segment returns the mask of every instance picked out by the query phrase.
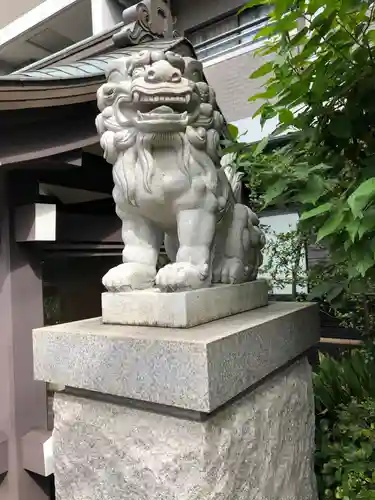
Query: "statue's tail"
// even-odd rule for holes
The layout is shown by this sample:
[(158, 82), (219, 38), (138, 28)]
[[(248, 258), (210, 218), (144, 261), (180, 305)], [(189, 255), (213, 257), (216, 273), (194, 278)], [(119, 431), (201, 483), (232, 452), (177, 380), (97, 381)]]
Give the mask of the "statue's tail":
[(241, 181), (244, 175), (242, 172), (236, 172), (232, 165), (227, 165), (223, 168), (226, 176), (232, 189), (235, 199), (236, 203), (241, 203)]

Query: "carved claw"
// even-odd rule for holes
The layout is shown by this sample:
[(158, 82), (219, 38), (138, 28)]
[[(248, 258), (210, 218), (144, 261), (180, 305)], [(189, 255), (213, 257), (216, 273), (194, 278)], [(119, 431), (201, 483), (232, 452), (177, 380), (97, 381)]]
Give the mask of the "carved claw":
[(181, 290), (197, 289), (208, 286), (207, 280), (209, 276), (209, 269), (207, 264), (203, 266), (196, 266), (190, 263), (174, 263), (168, 265), (161, 269), (159, 271), (156, 277), (156, 286), (160, 288), (162, 291), (171, 292)]
[(230, 284), (239, 283), (246, 281), (248, 272), (248, 268), (244, 266), (243, 262), (239, 259), (234, 257), (232, 258), (224, 258), (221, 262), (216, 268), (213, 273), (213, 282), (216, 283)]
[(124, 263), (113, 268), (103, 277), (102, 282), (106, 289), (111, 292), (121, 292), (144, 289), (150, 288), (154, 286), (156, 271), (155, 267), (137, 263)]

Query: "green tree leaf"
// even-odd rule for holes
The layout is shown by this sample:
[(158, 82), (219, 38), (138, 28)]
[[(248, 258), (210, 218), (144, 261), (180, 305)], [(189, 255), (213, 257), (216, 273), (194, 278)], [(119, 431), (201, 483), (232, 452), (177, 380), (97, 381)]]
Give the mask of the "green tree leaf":
[(360, 226), (361, 221), (358, 219), (352, 219), (346, 223), (346, 230), (348, 233), (352, 242), (354, 243), (358, 234), (358, 233)]
[(302, 221), (305, 220), (321, 215), (331, 210), (333, 206), (332, 202), (327, 202), (315, 208), (301, 214), (300, 220)]
[(306, 185), (298, 191), (294, 199), (298, 202), (305, 204), (315, 204), (324, 193), (325, 191), (325, 184), (323, 178), (317, 174), (309, 175)]
[(249, 78), (251, 79), (255, 79), (263, 76), (273, 71), (274, 63), (270, 61), (267, 62), (261, 66), (251, 74)]
[(289, 182), (285, 179), (279, 179), (279, 180), (269, 187), (266, 192), (264, 196), (264, 203), (266, 207), (270, 202), (275, 200), (277, 198), (283, 193), (286, 188)]
[(293, 0), (278, 0), (275, 5), (275, 13), (274, 13), (276, 17), (280, 17), (281, 16), (290, 10), (290, 8), (294, 2)]
[(239, 134), (239, 128), (232, 124), (228, 124), (228, 132), (232, 140), (236, 140), (237, 139)]
[(341, 284), (339, 284), (332, 287), (327, 294), (326, 298), (327, 302), (331, 302), (335, 300), (338, 296), (342, 294), (344, 290), (344, 286)]
[(280, 122), (288, 125), (292, 123), (294, 118), (293, 112), (288, 109), (281, 109), (279, 112), (279, 118)]
[(259, 30), (254, 37), (254, 41), (255, 40), (271, 36), (275, 33), (276, 27), (274, 24), (270, 24)]
[(291, 45), (294, 46), (298, 45), (306, 35), (308, 33), (308, 29), (309, 28), (305, 27), (298, 31), (298, 32), (291, 40)]
[(313, 288), (308, 295), (308, 300), (313, 300), (317, 298), (321, 298), (322, 297), (330, 291), (332, 287), (332, 284), (328, 282), (323, 282), (325, 283), (320, 283), (320, 284), (313, 287)]
[(370, 255), (369, 254), (365, 256), (362, 256), (360, 260), (356, 263), (356, 268), (361, 275), (364, 276), (366, 275), (367, 271), (373, 267), (375, 262), (374, 263), (374, 258)]
[(252, 0), (248, 2), (238, 11), (238, 14), (240, 14), (244, 12), (246, 10), (256, 6), (267, 4), (271, 3), (270, 2), (269, 0)]
[(358, 186), (358, 188), (352, 193), (348, 199), (348, 204), (352, 211), (355, 217), (361, 217), (363, 213), (363, 209), (366, 207), (369, 202), (375, 195), (375, 177), (368, 179)]
[(319, 230), (317, 236), (317, 242), (321, 241), (324, 238), (330, 235), (339, 229), (343, 221), (346, 213), (342, 210), (340, 210), (335, 213), (331, 215)]
[(268, 136), (266, 136), (258, 143), (254, 151), (254, 155), (255, 157), (259, 155), (259, 154), (263, 152), (269, 141), (269, 140)]

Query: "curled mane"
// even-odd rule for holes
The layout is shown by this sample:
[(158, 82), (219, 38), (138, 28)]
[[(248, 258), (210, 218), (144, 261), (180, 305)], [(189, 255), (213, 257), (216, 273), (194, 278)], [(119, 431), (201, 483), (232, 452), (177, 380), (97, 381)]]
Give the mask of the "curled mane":
[(217, 172), (213, 157), (213, 151), (207, 151), (206, 140), (203, 145), (197, 143), (194, 139), (195, 132), (193, 128), (186, 133), (147, 134), (131, 129), (126, 131), (118, 132), (107, 131), (102, 135), (101, 142), (107, 160), (114, 165), (113, 174), (115, 183), (121, 186), (124, 199), (136, 206), (135, 192), (136, 180), (136, 172), (141, 173), (143, 186), (146, 192), (152, 193), (152, 181), (156, 168), (155, 155), (154, 151), (159, 147), (167, 147), (176, 152), (176, 167), (191, 181), (191, 167), (193, 162), (200, 167), (206, 180), (207, 189), (215, 191), (217, 183)]
[(184, 139), (184, 134), (180, 133), (143, 134), (139, 132), (137, 136), (136, 149), (136, 157), (142, 173), (144, 189), (151, 194), (152, 189), (151, 184), (153, 176), (155, 171), (156, 165), (154, 157), (154, 150), (163, 146), (175, 151), (177, 159), (176, 165), (179, 170), (190, 179), (190, 170), (189, 166), (191, 155), (189, 145)]

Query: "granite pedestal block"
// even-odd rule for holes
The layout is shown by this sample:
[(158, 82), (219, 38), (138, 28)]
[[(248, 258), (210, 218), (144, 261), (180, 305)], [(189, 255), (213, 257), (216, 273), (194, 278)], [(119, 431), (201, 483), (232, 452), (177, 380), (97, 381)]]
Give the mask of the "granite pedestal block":
[(107, 325), (96, 319), (34, 330), (35, 378), (67, 387), (55, 397), (54, 457), (57, 500), (217, 500), (317, 500), (313, 467), (314, 435), (314, 415), (311, 370), (303, 354), (318, 341), (318, 309), (315, 305), (292, 303), (273, 303), (261, 308), (187, 329), (137, 326)]
[(100, 318), (41, 328), (34, 331), (34, 371), (36, 379), (56, 384), (201, 412), (211, 412), (257, 382), (303, 353), (318, 341), (318, 310), (316, 305), (277, 302), (258, 309), (187, 329), (104, 325)]
[(56, 396), (54, 405), (55, 417), (54, 441), (56, 462), (55, 473), (57, 500), (263, 500), (317, 500), (313, 463), (314, 435), (314, 414), (310, 367), (306, 360), (302, 360), (272, 377), (252, 392), (206, 419), (194, 420), (132, 408), (125, 405), (62, 394)]
[(233, 285), (219, 285), (208, 288), (170, 293), (164, 293), (155, 288), (149, 290), (133, 291), (118, 293), (102, 293), (102, 318), (105, 324), (114, 324), (169, 327), (186, 328), (206, 323), (218, 319), (258, 308), (268, 304), (268, 284), (266, 280), (257, 280), (250, 282)]

